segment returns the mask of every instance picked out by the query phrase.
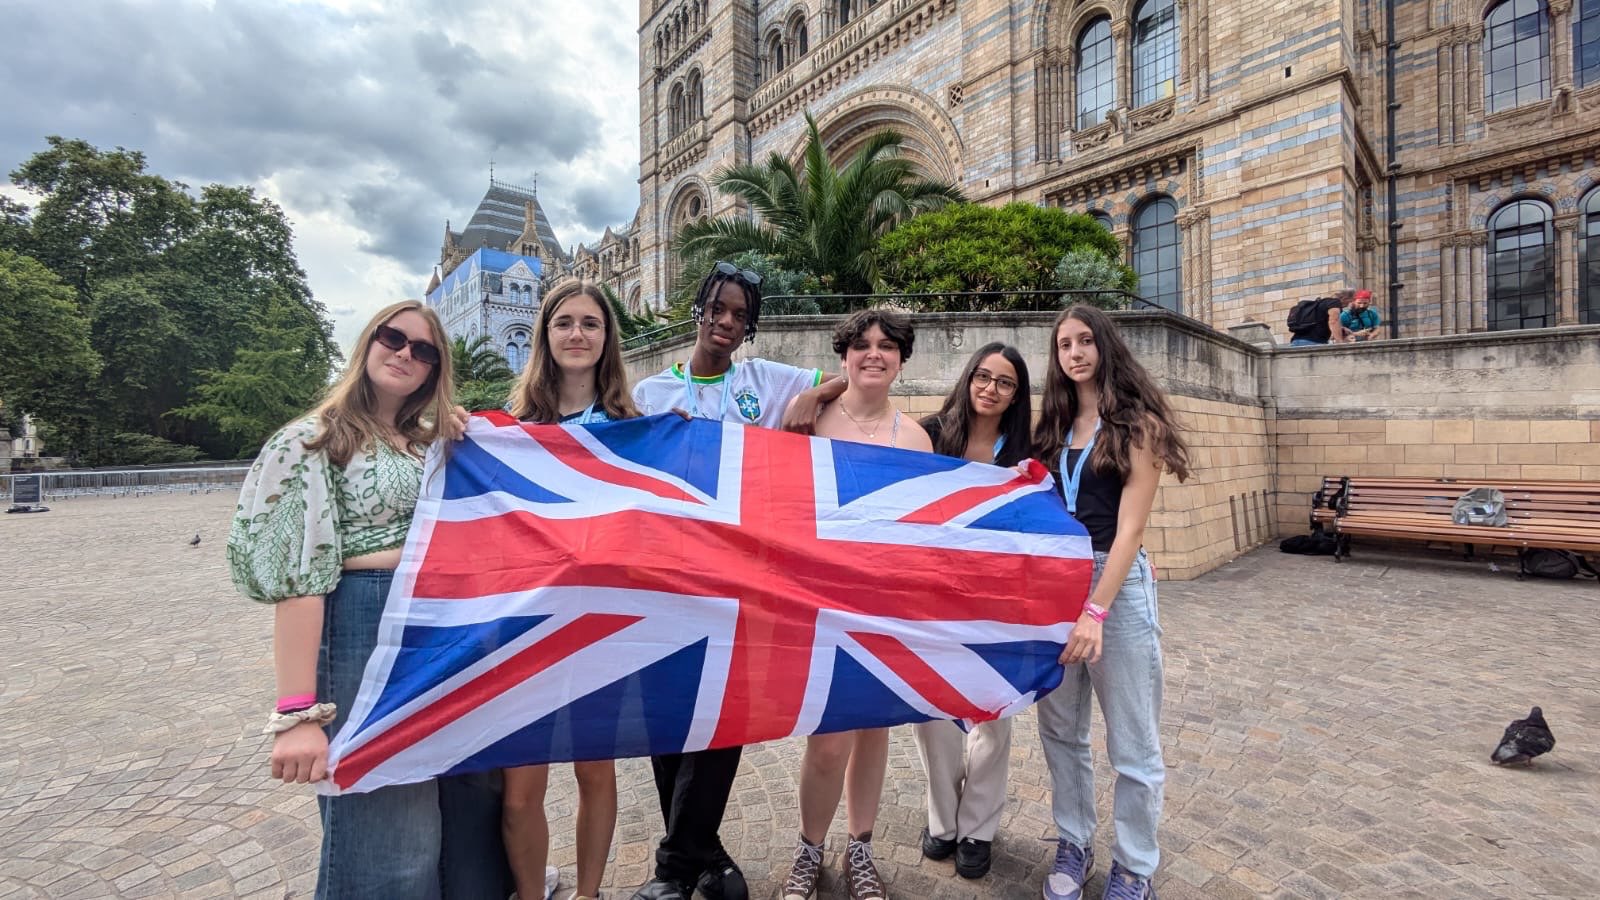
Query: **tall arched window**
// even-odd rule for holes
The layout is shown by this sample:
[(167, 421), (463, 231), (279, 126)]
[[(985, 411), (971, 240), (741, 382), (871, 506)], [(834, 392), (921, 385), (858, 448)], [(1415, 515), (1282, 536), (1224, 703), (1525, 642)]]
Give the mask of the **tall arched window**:
[(1176, 222), (1176, 205), (1169, 197), (1160, 196), (1148, 201), (1134, 215), (1133, 266), (1139, 278), (1138, 290), (1142, 299), (1176, 312), (1181, 312), (1181, 252), (1179, 228)]
[(1485, 22), (1485, 51), (1486, 99), (1488, 111), (1493, 113), (1549, 97), (1550, 66), (1546, 15), (1543, 0), (1504, 0), (1489, 12)]
[(1179, 54), (1176, 5), (1174, 0), (1145, 0), (1135, 10), (1133, 20), (1133, 57), (1134, 107), (1141, 106), (1171, 97), (1175, 94)]
[(1088, 25), (1079, 36), (1077, 47), (1078, 57), (1076, 76), (1077, 126), (1079, 130), (1090, 128), (1100, 123), (1115, 104), (1115, 60), (1110, 18), (1100, 18)]
[(668, 135), (669, 139), (677, 136), (683, 129), (687, 117), (685, 106), (685, 93), (683, 85), (679, 83), (674, 85), (669, 95), (668, 114), (669, 121), (668, 128)]
[(1554, 324), (1553, 283), (1553, 246), (1550, 209), (1543, 203), (1533, 200), (1517, 200), (1500, 207), (1489, 220), (1489, 304), (1488, 317), (1490, 330), (1501, 330), (1542, 327)]
[(770, 67), (769, 76), (778, 74), (785, 68), (784, 49), (784, 43), (780, 34), (775, 29), (767, 39), (767, 55)]
[(689, 123), (700, 120), (704, 115), (703, 80), (700, 72), (696, 70), (690, 73), (688, 81), (687, 118), (683, 127), (688, 127)]
[(1581, 240), (1579, 261), (1580, 297), (1580, 321), (1586, 324), (1600, 324), (1600, 186), (1589, 193), (1582, 206)]
[(789, 28), (790, 40), (793, 51), (797, 58), (809, 52), (808, 31), (804, 14), (797, 12), (790, 20)]
[(1577, 83), (1580, 88), (1593, 84), (1600, 84), (1600, 0), (1580, 0), (1578, 11), (1573, 25), (1574, 69)]
[(849, 22), (852, 17), (854, 3), (853, 0), (838, 0), (838, 23), (841, 27)]

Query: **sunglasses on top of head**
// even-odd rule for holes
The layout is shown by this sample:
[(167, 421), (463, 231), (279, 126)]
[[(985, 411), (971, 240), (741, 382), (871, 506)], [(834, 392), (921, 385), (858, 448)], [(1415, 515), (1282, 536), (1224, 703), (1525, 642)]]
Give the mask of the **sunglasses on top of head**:
[(762, 281), (762, 276), (752, 270), (741, 269), (726, 261), (717, 261), (715, 265), (715, 272), (731, 277), (738, 278), (752, 287), (758, 287)]
[(435, 345), (427, 341), (410, 339), (403, 332), (389, 326), (380, 324), (375, 329), (373, 340), (390, 350), (397, 352), (406, 347), (410, 347), (411, 357), (418, 362), (432, 366), (436, 365), (441, 361), (439, 351)]

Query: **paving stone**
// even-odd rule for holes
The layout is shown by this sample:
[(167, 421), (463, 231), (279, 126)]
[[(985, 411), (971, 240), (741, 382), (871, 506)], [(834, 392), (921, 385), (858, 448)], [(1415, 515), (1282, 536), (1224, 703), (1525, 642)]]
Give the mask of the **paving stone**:
[[(1195, 581), (1161, 585), (1167, 700), (1161, 719), (1168, 776), (1158, 888), (1166, 900), (1257, 896), (1600, 897), (1600, 667), (1594, 648), (1597, 589), (1587, 582), (1525, 582), (1429, 554), (1368, 551), (1342, 564), (1262, 550)], [(270, 613), (233, 594), (221, 550), (233, 499), (222, 495), (66, 501), (44, 516), (0, 517), (0, 544), (14, 562), (0, 588), (0, 898), (60, 896), (308, 896), (315, 884), (319, 830), (313, 794), (266, 778), (267, 741), (255, 732), (271, 694)], [(875, 843), (894, 897), (922, 900), (1035, 897), (1053, 856), (1051, 788), (1032, 713), (1016, 721), (1009, 796), (988, 877), (970, 883), (916, 853), (925, 793), (910, 730), (896, 729)], [(760, 899), (771, 900), (786, 874), (799, 821), (795, 792), (803, 743), (784, 740), (746, 750), (722, 835)], [(618, 762), (620, 816), (604, 887), (617, 900), (648, 877), (661, 822), (646, 760)], [(1486, 759), (1506, 722), (1542, 704), (1558, 738), (1557, 750), (1526, 770), (1497, 770)], [(556, 766), (548, 789), (555, 862), (563, 866), (563, 899), (571, 893), (575, 788), (570, 767)], [(1099, 896), (1112, 855), (1111, 774), (1095, 721), (1098, 868), (1087, 896)], [(841, 898), (842, 812), (831, 831), (821, 898)], [(196, 530), (206, 539), (199, 550), (186, 544)]]

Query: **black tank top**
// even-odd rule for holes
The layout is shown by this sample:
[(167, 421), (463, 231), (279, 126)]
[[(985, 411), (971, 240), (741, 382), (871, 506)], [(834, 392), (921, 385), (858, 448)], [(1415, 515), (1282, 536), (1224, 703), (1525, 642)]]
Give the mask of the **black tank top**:
[[(1076, 517), (1089, 533), (1094, 552), (1109, 552), (1116, 536), (1118, 514), (1123, 486), (1122, 478), (1114, 470), (1107, 476), (1096, 472), (1091, 459), (1083, 468), (1077, 501)], [(1066, 464), (1070, 472), (1084, 451), (1073, 449), (1068, 451)], [(1064, 483), (1057, 471), (1057, 487), (1064, 499)]]

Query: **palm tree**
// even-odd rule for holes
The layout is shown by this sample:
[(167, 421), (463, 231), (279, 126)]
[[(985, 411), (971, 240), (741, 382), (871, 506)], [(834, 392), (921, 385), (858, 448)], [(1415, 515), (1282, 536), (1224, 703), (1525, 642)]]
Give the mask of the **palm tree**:
[[(754, 249), (778, 261), (786, 269), (817, 276), (828, 290), (839, 293), (868, 293), (879, 284), (875, 250), (878, 237), (914, 214), (965, 199), (956, 185), (919, 177), (912, 162), (897, 155), (904, 138), (892, 130), (879, 131), (840, 169), (829, 161), (816, 121), (808, 111), (806, 115), (809, 136), (802, 155), (803, 174), (779, 154), (773, 152), (764, 165), (744, 164), (721, 170), (714, 179), (719, 189), (742, 199), (759, 216), (756, 222), (734, 215), (691, 223), (681, 230), (677, 246), (684, 260), (706, 261)], [(699, 276), (684, 265), (685, 274), (691, 278)]]
[(459, 385), (475, 382), (499, 382), (515, 378), (504, 357), (489, 345), (491, 338), (486, 335), (475, 338), (470, 344), (461, 336), (452, 337), (452, 358), (455, 383)]

